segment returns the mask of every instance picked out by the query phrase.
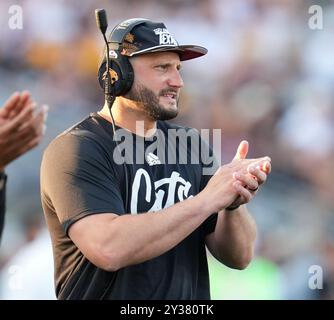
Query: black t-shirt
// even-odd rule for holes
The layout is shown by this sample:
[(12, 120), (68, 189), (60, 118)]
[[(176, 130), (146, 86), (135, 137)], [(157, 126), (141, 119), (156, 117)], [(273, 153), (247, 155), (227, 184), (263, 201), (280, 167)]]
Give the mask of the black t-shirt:
[[(200, 155), (213, 152), (201, 139), (197, 131), (172, 125), (158, 120), (156, 133), (148, 140), (117, 127), (117, 137), (121, 138), (117, 148), (113, 136), (112, 125), (95, 112), (81, 122), (63, 133), (50, 143), (43, 156), (41, 171), (41, 194), (43, 209), (51, 236), (55, 263), (55, 280), (57, 297), (61, 299), (210, 299), (208, 272), (204, 236), (214, 231), (217, 215), (213, 214), (206, 221), (179, 244), (167, 252), (146, 262), (122, 268), (115, 272), (108, 272), (97, 267), (85, 258), (68, 236), (69, 227), (78, 220), (92, 214), (106, 213), (125, 214), (139, 214), (151, 211), (157, 211), (197, 194), (204, 188), (211, 176), (203, 174), (203, 168), (210, 166), (217, 167), (216, 163), (207, 164)], [(174, 140), (175, 132), (188, 135), (186, 140), (179, 137)], [(118, 163), (122, 156), (126, 157), (126, 165)], [(125, 206), (127, 189), (128, 200)], [(172, 139), (167, 135), (172, 132)], [(127, 169), (127, 180), (124, 174)]]

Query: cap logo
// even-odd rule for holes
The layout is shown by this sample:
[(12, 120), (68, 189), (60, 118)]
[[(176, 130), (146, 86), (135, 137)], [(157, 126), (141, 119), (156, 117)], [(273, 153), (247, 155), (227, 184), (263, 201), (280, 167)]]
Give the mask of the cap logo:
[(129, 42), (132, 43), (133, 43), (134, 39), (134, 35), (130, 33), (129, 33), (125, 36), (124, 40)]
[(157, 28), (153, 30), (156, 35), (159, 35), (159, 44), (162, 45), (173, 45), (177, 46), (178, 44), (176, 41), (166, 28)]

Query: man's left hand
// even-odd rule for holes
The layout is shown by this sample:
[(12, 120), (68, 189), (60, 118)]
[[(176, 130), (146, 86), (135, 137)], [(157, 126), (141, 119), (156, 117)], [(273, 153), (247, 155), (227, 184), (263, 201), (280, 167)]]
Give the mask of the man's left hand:
[[(235, 181), (233, 185), (235, 189), (239, 194), (237, 198), (229, 207), (234, 208), (247, 203), (251, 201), (255, 196), (260, 186), (266, 182), (268, 174), (271, 172), (271, 165), (270, 161), (265, 161), (261, 166), (257, 165), (250, 165), (247, 169), (247, 173), (241, 172), (234, 172), (233, 177)], [(247, 155), (248, 151), (248, 142), (245, 141), (243, 144), (241, 144), (235, 159), (245, 159)]]

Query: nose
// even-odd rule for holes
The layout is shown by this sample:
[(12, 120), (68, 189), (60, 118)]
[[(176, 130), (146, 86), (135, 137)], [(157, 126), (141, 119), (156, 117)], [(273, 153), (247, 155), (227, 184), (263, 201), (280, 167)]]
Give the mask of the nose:
[(168, 80), (168, 85), (172, 87), (178, 88), (182, 88), (184, 85), (184, 83), (179, 70), (174, 70), (171, 74)]

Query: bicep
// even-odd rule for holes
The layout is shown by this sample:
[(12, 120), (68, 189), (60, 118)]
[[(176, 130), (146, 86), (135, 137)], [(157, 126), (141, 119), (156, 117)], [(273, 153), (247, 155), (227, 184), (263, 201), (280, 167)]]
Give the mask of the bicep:
[(87, 259), (95, 265), (103, 269), (107, 269), (110, 264), (109, 258), (111, 254), (109, 245), (110, 241), (110, 233), (114, 219), (118, 218), (118, 215), (111, 213), (101, 213), (97, 214), (92, 214), (79, 219), (70, 226), (68, 232), (69, 237)]

